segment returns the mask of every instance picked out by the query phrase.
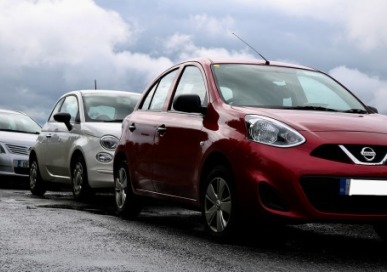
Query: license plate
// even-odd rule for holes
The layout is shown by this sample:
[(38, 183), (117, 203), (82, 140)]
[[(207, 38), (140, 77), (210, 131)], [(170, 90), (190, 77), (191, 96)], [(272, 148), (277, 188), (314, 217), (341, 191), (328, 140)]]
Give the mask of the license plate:
[(364, 196), (387, 196), (387, 180), (380, 180), (362, 179), (358, 179), (342, 178), (340, 181), (340, 195), (357, 196), (355, 195)]
[(27, 160), (15, 160), (14, 163), (14, 167), (21, 168), (29, 168), (29, 161)]

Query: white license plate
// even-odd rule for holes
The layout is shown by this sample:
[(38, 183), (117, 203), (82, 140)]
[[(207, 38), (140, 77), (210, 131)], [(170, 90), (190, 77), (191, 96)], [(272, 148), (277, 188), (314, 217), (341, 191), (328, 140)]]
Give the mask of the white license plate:
[(354, 195), (371, 196), (387, 196), (387, 180), (380, 180), (358, 179), (345, 179), (345, 178), (341, 180), (340, 189), (340, 193), (343, 195), (356, 196)]
[(14, 167), (21, 168), (29, 168), (29, 161), (27, 160), (15, 160), (14, 163)]

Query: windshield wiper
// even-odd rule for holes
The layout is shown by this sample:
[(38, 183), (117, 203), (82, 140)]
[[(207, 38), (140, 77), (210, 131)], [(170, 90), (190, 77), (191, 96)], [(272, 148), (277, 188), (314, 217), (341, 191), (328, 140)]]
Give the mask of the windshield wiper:
[(5, 129), (0, 129), (0, 131), (12, 132), (17, 133), (21, 133), (34, 134), (38, 134), (41, 132), (26, 131), (21, 130)]
[(367, 111), (362, 109), (348, 109), (350, 110), (346, 110), (342, 112), (348, 113), (352, 113), (365, 114), (367, 113)]
[(337, 112), (337, 110), (333, 109), (320, 106), (296, 106), (294, 107), (288, 107), (288, 109), (305, 110), (309, 110), (322, 111), (326, 111)]
[(122, 119), (114, 119), (110, 120), (99, 120), (95, 122), (100, 122), (115, 123), (120, 123), (124, 120)]

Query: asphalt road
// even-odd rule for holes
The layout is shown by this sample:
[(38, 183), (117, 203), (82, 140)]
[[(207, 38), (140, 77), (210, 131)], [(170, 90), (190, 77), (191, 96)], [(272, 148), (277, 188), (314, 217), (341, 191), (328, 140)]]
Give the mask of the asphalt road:
[(244, 230), (236, 240), (222, 245), (206, 237), (199, 213), (162, 205), (148, 205), (136, 221), (123, 220), (115, 215), (112, 194), (100, 194), (86, 204), (73, 201), (71, 193), (64, 190), (48, 192), (44, 198), (35, 197), (21, 185), (0, 185), (0, 271), (165, 271), (387, 271), (387, 247), (376, 235), (371, 227), (366, 225), (314, 224), (283, 227), (260, 232), (256, 226)]

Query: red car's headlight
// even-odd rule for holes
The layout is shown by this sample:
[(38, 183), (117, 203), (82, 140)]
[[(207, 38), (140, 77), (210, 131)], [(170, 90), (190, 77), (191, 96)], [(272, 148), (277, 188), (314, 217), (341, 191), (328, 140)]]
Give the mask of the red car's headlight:
[(298, 132), (283, 123), (273, 119), (266, 117), (259, 116), (255, 115), (247, 115), (245, 118), (248, 133), (247, 138), (253, 141), (260, 143), (278, 147), (291, 147), (299, 145), (305, 142), (305, 138)]

